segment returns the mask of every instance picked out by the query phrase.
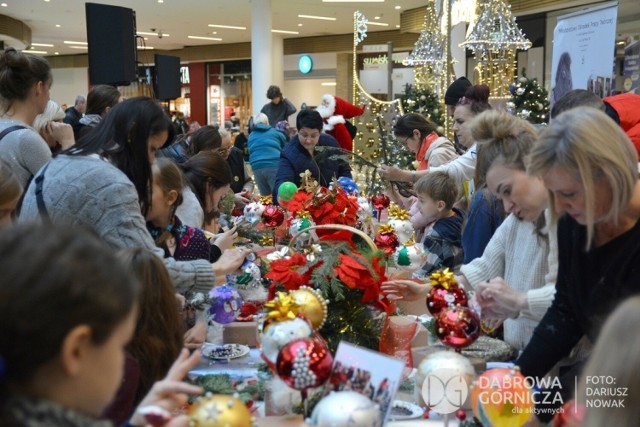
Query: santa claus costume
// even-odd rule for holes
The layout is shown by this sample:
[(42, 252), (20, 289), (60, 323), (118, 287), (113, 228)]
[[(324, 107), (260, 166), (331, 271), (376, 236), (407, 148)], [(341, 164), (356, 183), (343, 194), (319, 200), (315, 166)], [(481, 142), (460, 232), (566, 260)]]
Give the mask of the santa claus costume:
[(364, 108), (359, 107), (350, 103), (343, 99), (330, 94), (325, 94), (322, 99), (321, 105), (317, 109), (323, 119), (324, 123), (323, 130), (335, 138), (341, 147), (350, 151), (353, 149), (353, 140), (345, 123), (347, 119), (362, 115), (364, 112)]

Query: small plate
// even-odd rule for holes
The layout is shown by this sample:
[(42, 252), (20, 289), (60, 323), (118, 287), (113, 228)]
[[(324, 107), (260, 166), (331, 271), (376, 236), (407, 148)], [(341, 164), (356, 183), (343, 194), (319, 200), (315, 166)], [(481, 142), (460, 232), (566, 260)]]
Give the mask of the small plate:
[(206, 357), (217, 360), (222, 360), (233, 359), (245, 356), (249, 353), (250, 349), (248, 346), (239, 344), (229, 344), (217, 345), (209, 344), (205, 343), (202, 348), (202, 354)]
[(418, 418), (422, 416), (424, 412), (424, 409), (417, 405), (413, 403), (406, 401), (398, 400), (394, 400), (390, 411), (389, 420), (406, 420)]

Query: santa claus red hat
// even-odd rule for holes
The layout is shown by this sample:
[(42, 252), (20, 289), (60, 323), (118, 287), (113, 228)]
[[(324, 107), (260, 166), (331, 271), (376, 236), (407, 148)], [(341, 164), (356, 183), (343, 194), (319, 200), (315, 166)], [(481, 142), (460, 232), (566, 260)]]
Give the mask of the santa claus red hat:
[(364, 113), (364, 109), (352, 104), (345, 100), (339, 97), (329, 94), (325, 94), (322, 99), (324, 104), (326, 104), (326, 109), (330, 114), (328, 115), (341, 115), (347, 119), (362, 115)]

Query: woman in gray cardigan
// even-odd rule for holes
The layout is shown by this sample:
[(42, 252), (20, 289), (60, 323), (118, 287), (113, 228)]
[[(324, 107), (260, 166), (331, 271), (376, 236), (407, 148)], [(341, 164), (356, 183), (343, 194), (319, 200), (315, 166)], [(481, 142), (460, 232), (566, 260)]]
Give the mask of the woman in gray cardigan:
[[(64, 223), (72, 226), (81, 224), (90, 226), (108, 243), (115, 249), (139, 246), (157, 252), (162, 259), (162, 250), (157, 248), (146, 227), (145, 216), (151, 202), (151, 164), (155, 158), (155, 152), (167, 141), (172, 123), (162, 110), (151, 98), (137, 97), (126, 100), (114, 107), (111, 112), (94, 130), (91, 135), (55, 158), (37, 174), (27, 191), (19, 218), (22, 223), (42, 217), (54, 223)], [(181, 292), (192, 289), (208, 292), (214, 285), (216, 275), (224, 275), (238, 268), (247, 254), (246, 250), (237, 249), (225, 252), (214, 265), (204, 260), (179, 262), (170, 257), (164, 259), (176, 289)]]

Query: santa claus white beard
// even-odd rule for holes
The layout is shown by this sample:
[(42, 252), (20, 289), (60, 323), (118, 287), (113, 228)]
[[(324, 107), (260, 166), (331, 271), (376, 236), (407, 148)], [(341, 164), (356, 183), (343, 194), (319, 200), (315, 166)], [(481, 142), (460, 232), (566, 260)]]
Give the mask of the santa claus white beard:
[(335, 109), (328, 106), (321, 105), (316, 108), (316, 109), (320, 114), (322, 118), (327, 118), (333, 115)]

